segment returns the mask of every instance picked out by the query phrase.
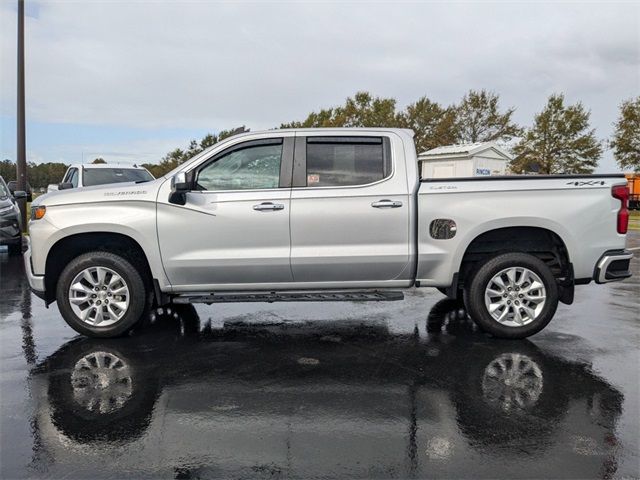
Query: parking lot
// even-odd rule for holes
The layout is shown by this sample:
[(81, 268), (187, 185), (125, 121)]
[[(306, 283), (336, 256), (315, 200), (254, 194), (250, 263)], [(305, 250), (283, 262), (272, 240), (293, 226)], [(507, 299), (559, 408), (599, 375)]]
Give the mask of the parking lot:
[[(80, 337), (63, 322), (54, 304), (49, 309), (29, 291), (20, 259), (0, 253), (0, 307), (1, 477), (6, 478), (42, 477), (67, 478), (212, 478), (364, 477), (369, 478), (451, 477), (527, 477), (598, 478), (639, 477), (640, 260), (633, 259), (634, 277), (622, 283), (577, 287), (575, 305), (561, 305), (553, 322), (541, 333), (523, 342), (491, 339), (475, 329), (460, 304), (447, 300), (435, 290), (412, 290), (403, 302), (375, 303), (228, 304), (158, 312), (126, 338), (103, 340)], [(640, 234), (629, 234), (629, 247), (640, 247)]]

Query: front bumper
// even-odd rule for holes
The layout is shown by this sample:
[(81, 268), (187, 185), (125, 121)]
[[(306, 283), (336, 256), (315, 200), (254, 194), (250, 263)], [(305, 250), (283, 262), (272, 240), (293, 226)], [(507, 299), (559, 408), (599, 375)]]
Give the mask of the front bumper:
[(23, 255), (24, 265), (25, 272), (30, 286), (34, 293), (41, 298), (44, 298), (45, 288), (44, 275), (35, 275), (33, 272), (31, 260), (31, 243), (29, 237), (25, 236), (27, 248)]
[(599, 284), (622, 280), (631, 277), (630, 264), (633, 253), (627, 250), (615, 250), (605, 252), (597, 262), (594, 274), (594, 280)]
[(21, 232), (19, 220), (12, 211), (10, 215), (6, 215), (0, 214), (0, 245), (14, 244), (21, 241)]
[(17, 245), (22, 243), (22, 236), (8, 237), (0, 235), (0, 246), (2, 246)]

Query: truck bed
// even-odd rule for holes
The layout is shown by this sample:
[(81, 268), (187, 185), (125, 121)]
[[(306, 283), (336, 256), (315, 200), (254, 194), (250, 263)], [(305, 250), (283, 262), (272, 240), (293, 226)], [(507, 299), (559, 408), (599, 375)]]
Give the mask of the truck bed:
[[(616, 233), (616, 218), (621, 203), (610, 194), (612, 186), (627, 183), (623, 174), (600, 174), (596, 175), (562, 175), (500, 176), (461, 178), (421, 179), (418, 195), (418, 267), (417, 280), (423, 286), (446, 286), (452, 283), (451, 272), (457, 272), (463, 256), (472, 241), (489, 230), (524, 227), (542, 228), (556, 234), (565, 244), (571, 256), (575, 279), (591, 279), (596, 262), (606, 249), (625, 247), (625, 236)], [(429, 231), (431, 223), (437, 219), (450, 219), (454, 221), (457, 231), (452, 239), (433, 239)], [(612, 245), (612, 237), (617, 239), (616, 245)]]

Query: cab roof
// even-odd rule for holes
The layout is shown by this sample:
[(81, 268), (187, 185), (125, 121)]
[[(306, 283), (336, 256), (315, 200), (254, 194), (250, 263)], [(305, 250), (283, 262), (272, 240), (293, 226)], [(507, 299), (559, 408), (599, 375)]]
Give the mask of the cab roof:
[(137, 165), (119, 164), (108, 163), (104, 164), (96, 164), (86, 163), (84, 164), (73, 164), (68, 167), (71, 168), (80, 168), (103, 169), (107, 168), (112, 169), (121, 169), (142, 170), (146, 170), (145, 168)]

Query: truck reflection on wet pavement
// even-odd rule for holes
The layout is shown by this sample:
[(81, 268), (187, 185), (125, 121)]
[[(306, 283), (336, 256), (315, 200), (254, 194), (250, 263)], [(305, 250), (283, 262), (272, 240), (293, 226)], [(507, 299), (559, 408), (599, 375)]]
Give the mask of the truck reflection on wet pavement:
[[(607, 286), (602, 298), (589, 297), (558, 315), (547, 331), (524, 341), (497, 341), (477, 331), (460, 304), (429, 291), (411, 291), (406, 302), (391, 304), (326, 304), (189, 307), (157, 312), (127, 338), (91, 339), (75, 335), (60, 318), (55, 307), (48, 310), (29, 291), (19, 262), (1, 257), (2, 399), (2, 477), (173, 477), (177, 478), (246, 477), (510, 477), (591, 477), (634, 476), (638, 475), (637, 365), (631, 365), (638, 357), (638, 262), (634, 259), (635, 277), (615, 286)], [(594, 368), (594, 358), (614, 356), (613, 377), (628, 380), (615, 383)], [(607, 303), (611, 318), (600, 318), (593, 302)], [(619, 327), (628, 344), (602, 333)], [(587, 318), (591, 309), (594, 320), (569, 318), (575, 313)], [(609, 371), (606, 358), (600, 370)]]

